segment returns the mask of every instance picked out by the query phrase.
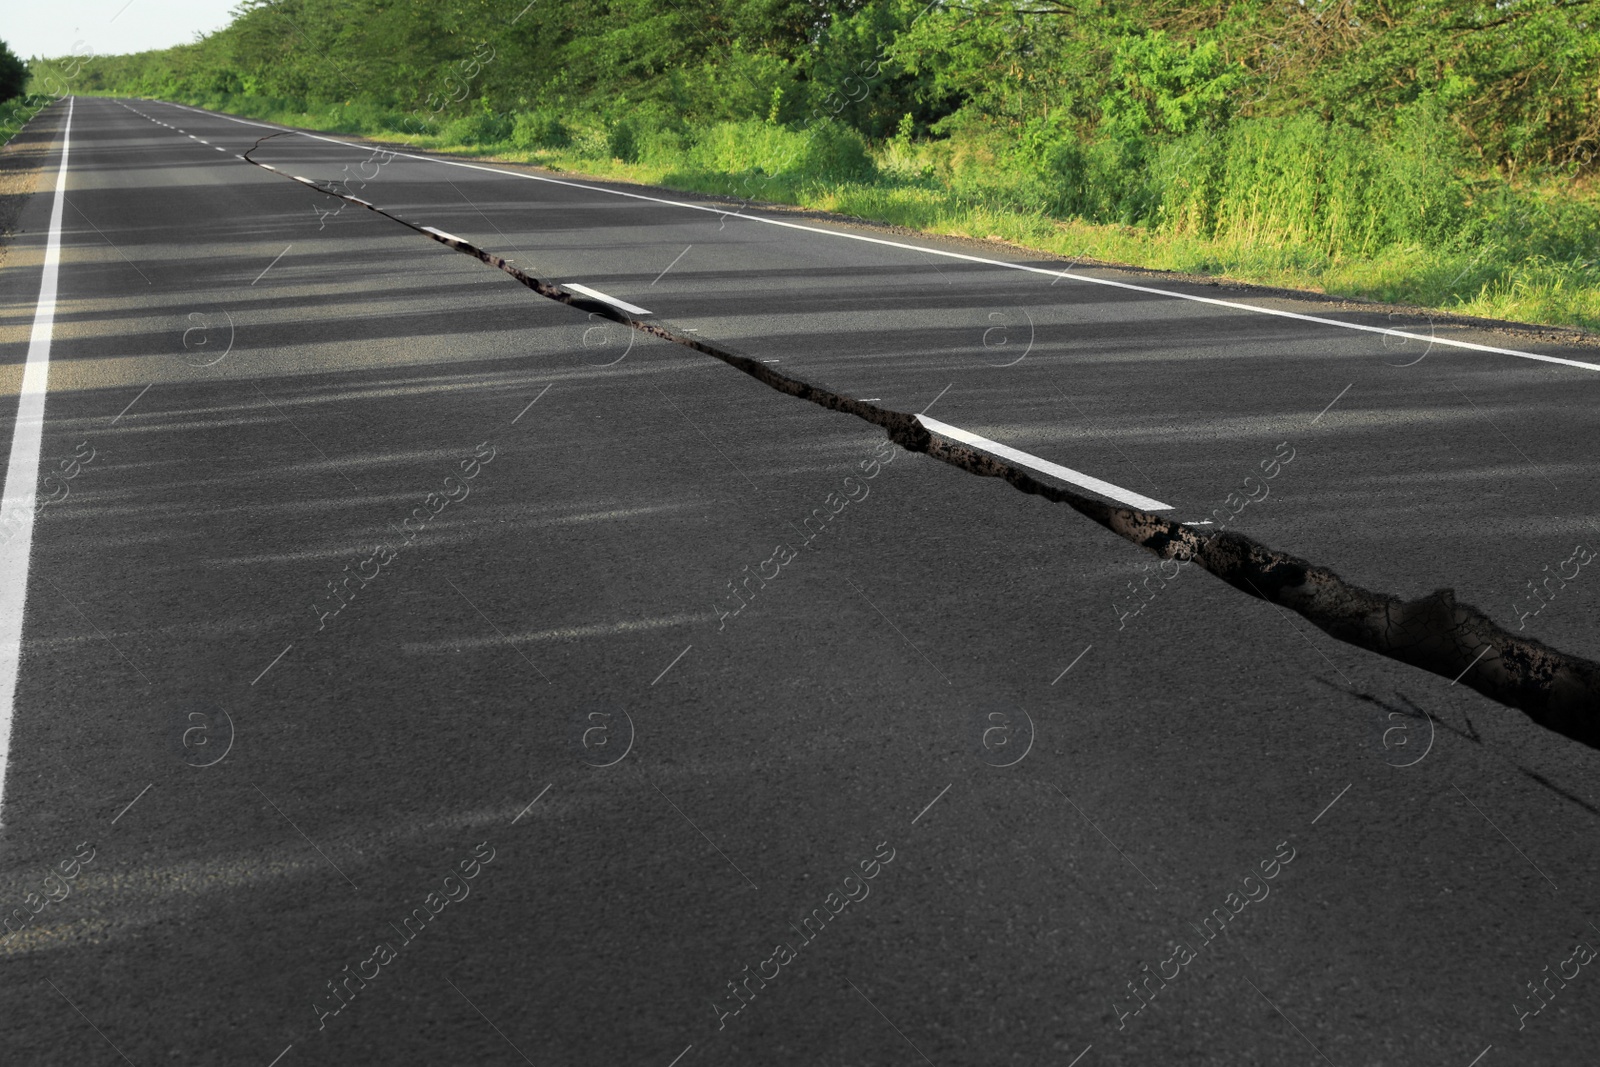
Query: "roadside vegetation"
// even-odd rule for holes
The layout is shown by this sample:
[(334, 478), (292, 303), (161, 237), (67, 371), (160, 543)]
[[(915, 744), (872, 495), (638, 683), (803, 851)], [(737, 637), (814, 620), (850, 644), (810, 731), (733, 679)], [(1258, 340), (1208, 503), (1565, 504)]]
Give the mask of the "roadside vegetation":
[(39, 101), (31, 101), (24, 95), (29, 77), (27, 66), (18, 58), (4, 41), (0, 39), (0, 145), (6, 144), (37, 108)]
[(535, 0), (451, 0), (399, 6), (379, 0), (245, 0), (230, 27), (190, 45), (144, 54), (32, 62), (32, 90), (150, 96), (290, 124), (737, 197), (802, 205), (932, 231), (1002, 239), (1065, 254), (1541, 323), (1600, 327), (1600, 0), (1127, 0)]

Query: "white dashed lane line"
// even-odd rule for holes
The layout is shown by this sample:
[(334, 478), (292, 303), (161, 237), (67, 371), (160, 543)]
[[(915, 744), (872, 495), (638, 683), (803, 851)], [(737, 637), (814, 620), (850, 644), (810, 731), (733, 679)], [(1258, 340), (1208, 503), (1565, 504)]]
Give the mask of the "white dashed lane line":
[(652, 312), (594, 289), (573, 282), (563, 282), (563, 287), (573, 291), (601, 301), (633, 314), (652, 315)]
[(916, 418), (927, 429), (942, 436), (962, 443), (1018, 465), (1082, 488), (1131, 507), (1150, 512), (1171, 510), (1172, 506), (1098, 478), (1051, 462), (924, 415), (920, 415)]
[[(733, 213), (746, 221), (970, 263), (1192, 302), (1198, 304), (1358, 332), (1429, 342), (1438, 346), (1506, 356), (1600, 372), (1600, 364), (1554, 356), (1342, 320), (1084, 274), (912, 244), (841, 230), (836, 230), (741, 212)], [(595, 193), (665, 205), (698, 212), (729, 215), (726, 208), (613, 189), (470, 162), (395, 151), (395, 157), (579, 189)], [(363, 146), (326, 136), (175, 104), (171, 105), (211, 118), (285, 132), (359, 151)]]

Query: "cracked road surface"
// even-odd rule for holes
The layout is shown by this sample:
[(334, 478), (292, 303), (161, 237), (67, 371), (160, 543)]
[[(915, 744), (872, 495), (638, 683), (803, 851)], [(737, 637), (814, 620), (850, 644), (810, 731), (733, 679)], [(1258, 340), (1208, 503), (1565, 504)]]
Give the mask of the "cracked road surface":
[[(43, 112), (21, 136), (52, 150), (3, 271), (6, 440), (38, 448), (38, 482), (8, 482), (1, 551), (26, 562), (0, 579), (24, 610), (0, 814), (6, 1063), (779, 1063), (1573, 1063), (1600, 1038), (1592, 969), (1600, 753), (1473, 689), (1494, 655), (1449, 678), (1349, 644), (1181, 559), (1161, 559), (1075, 510), (939, 459), (1020, 454), (1010, 469), (1109, 513), (1135, 494), (1200, 538), (1227, 529), (1408, 602), (1447, 587), (1510, 634), (1593, 661), (1600, 351), (1300, 299), (1050, 262), (999, 246), (902, 236), (786, 213), (763, 222), (676, 194), (530, 177), (290, 135), (256, 143), (274, 129), (158, 102), (80, 98)], [(42, 424), (26, 410), (51, 231), (60, 245)], [(452, 247), (464, 242), (573, 297), (566, 307)], [(306, 184), (332, 187), (434, 233), (434, 240)], [(624, 319), (750, 363), (744, 368), (629, 326)], [(836, 410), (771, 386), (803, 382)]]

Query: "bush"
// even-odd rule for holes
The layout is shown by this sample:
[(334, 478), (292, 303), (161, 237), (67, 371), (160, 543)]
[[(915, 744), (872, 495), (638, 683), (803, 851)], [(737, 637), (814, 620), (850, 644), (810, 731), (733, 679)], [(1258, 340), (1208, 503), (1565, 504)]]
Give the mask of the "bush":
[(801, 132), (805, 142), (796, 175), (809, 180), (832, 181), (868, 181), (876, 176), (876, 168), (863, 137), (857, 131), (834, 120), (829, 119), (814, 124)]
[(387, 126), (387, 130), (413, 136), (438, 136), (442, 128), (440, 123), (434, 119), (415, 114), (401, 113), (395, 116), (395, 122), (391, 125)]
[(802, 112), (803, 90), (796, 80), (796, 67), (786, 60), (766, 53), (750, 51), (737, 41), (728, 53), (694, 67), (684, 67), (671, 72), (667, 99), (678, 113), (700, 124), (774, 114), (780, 118), (797, 118)]
[(632, 120), (624, 118), (611, 123), (607, 131), (607, 148), (611, 157), (626, 163), (635, 163), (639, 160), (638, 131)]
[[(1211, 174), (1205, 183), (1195, 186), (1186, 212), (1170, 199), (1167, 216), (1204, 217), (1203, 235), (1274, 244), (1309, 244), (1333, 256), (1370, 255), (1382, 248), (1401, 245), (1444, 247), (1458, 238), (1466, 213), (1465, 187), (1458, 175), (1461, 165), (1458, 147), (1441, 127), (1423, 114), (1387, 132), (1371, 133), (1306, 117), (1241, 121), (1200, 151), (1210, 157)], [(1195, 192), (1208, 197), (1210, 203), (1193, 205)]]
[(1153, 225), (1158, 216), (1162, 202), (1159, 190), (1152, 182), (1148, 158), (1148, 143), (1140, 139), (1086, 142), (1065, 138), (1051, 146), (1040, 161), (1040, 173), (1046, 184), (1045, 210), (1056, 216), (1079, 217), (1096, 222)]
[(52, 102), (52, 98), (37, 94), (28, 94), (0, 103), (0, 145), (7, 143), (20, 131), (21, 127), (33, 118), (37, 112)]
[(512, 144), (522, 149), (545, 148), (568, 148), (573, 142), (571, 132), (556, 112), (544, 110), (518, 114), (514, 120), (510, 139)]
[(0, 41), (0, 102), (12, 100), (23, 95), (28, 79), (28, 69), (21, 59), (14, 54), (4, 41)]
[(704, 132), (691, 152), (690, 162), (704, 170), (730, 174), (759, 173), (769, 176), (816, 182), (872, 180), (877, 171), (862, 136), (847, 127), (828, 119), (801, 130), (792, 130), (776, 124), (749, 120), (741, 122), (719, 123)]
[(682, 118), (659, 104), (648, 102), (631, 103), (623, 98), (607, 109), (602, 125), (604, 139), (601, 148), (606, 158), (616, 159), (626, 163), (674, 164), (680, 161), (687, 150), (687, 140), (684, 135)]
[(505, 142), (512, 136), (514, 125), (512, 120), (504, 115), (480, 112), (445, 122), (439, 134), (446, 142), (463, 145), (485, 145)]

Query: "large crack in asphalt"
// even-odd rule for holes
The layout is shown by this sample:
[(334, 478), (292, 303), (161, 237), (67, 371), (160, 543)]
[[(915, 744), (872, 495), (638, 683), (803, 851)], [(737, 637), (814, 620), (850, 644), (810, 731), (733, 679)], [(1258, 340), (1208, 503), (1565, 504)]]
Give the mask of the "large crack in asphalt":
[(1600, 665), (1505, 629), (1476, 607), (1458, 601), (1449, 588), (1409, 601), (1356, 586), (1329, 569), (1273, 549), (1234, 531), (1204, 532), (1157, 515), (1113, 505), (1040, 481), (1021, 469), (926, 429), (915, 416), (846, 397), (773, 370), (770, 365), (631, 317), (610, 304), (570, 292), (532, 276), (505, 259), (453, 235), (403, 219), (368, 202), (311, 179), (292, 175), (250, 157), (262, 143), (282, 133), (264, 136), (242, 157), (249, 163), (366, 209), (504, 272), (539, 295), (719, 360), (777, 391), (879, 425), (896, 444), (979, 476), (1001, 478), (1019, 490), (1068, 506), (1107, 529), (1163, 559), (1192, 562), (1243, 593), (1293, 611), (1338, 640), (1452, 680), (1525, 714), (1540, 726), (1600, 750)]

